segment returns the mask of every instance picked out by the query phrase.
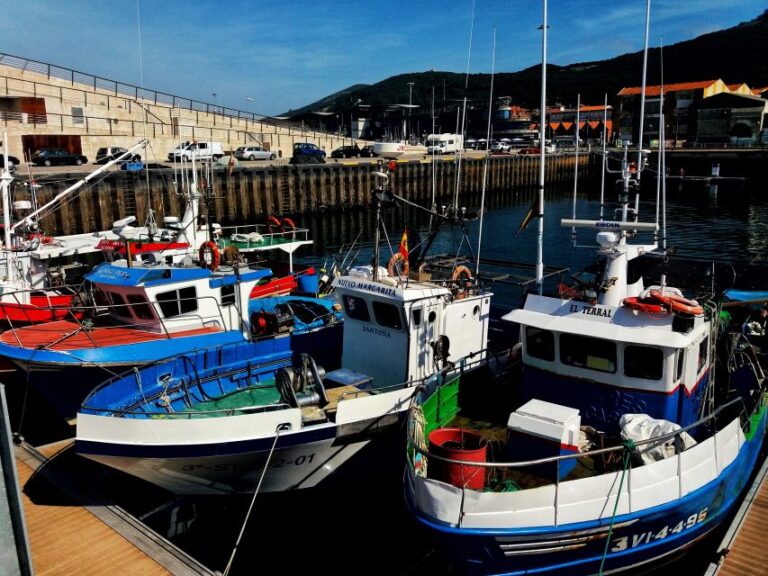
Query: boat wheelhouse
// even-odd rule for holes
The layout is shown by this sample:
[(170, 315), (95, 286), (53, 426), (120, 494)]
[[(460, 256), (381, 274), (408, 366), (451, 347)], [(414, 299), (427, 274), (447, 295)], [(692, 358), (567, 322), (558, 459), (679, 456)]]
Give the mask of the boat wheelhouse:
[[(440, 281), (417, 273), (414, 279), (379, 266), (357, 266), (332, 281), (343, 316), (343, 340), (341, 364), (320, 359), (321, 343), (304, 349), (277, 339), (268, 346), (283, 347), (261, 365), (254, 350), (262, 343), (217, 345), (188, 355), (189, 362), (173, 358), (126, 374), (97, 388), (86, 400), (78, 416), (76, 450), (84, 456), (125, 471), (179, 493), (222, 493), (255, 490), (265, 469), (261, 491), (280, 491), (311, 487), (342, 470), (351, 456), (372, 454), (371, 467), (389, 460), (382, 455), (401, 447), (400, 425), (415, 391), (427, 382), (456, 380), (485, 365), (491, 293), (477, 285), (467, 273)], [(236, 406), (219, 404), (236, 398)], [(380, 183), (387, 180), (385, 173), (377, 173)]]

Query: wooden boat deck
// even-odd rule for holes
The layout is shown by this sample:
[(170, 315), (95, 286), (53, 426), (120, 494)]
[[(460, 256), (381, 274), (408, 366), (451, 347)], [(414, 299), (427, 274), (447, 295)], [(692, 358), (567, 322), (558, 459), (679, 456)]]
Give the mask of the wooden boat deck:
[(710, 565), (705, 576), (764, 576), (768, 571), (768, 549), (765, 545), (765, 536), (768, 532), (768, 460), (765, 461), (733, 522), (717, 551), (720, 558), (719, 562)]
[(187, 556), (114, 505), (77, 494), (77, 487), (82, 487), (82, 483), (58, 471), (45, 470), (47, 463), (54, 461), (45, 459), (58, 452), (71, 449), (72, 440), (66, 440), (39, 452), (25, 444), (16, 448), (16, 459), (34, 572), (39, 576), (94, 575), (111, 574), (153, 576), (170, 574), (201, 575), (212, 576), (214, 573)]
[[(97, 348), (123, 345), (167, 339), (169, 335), (165, 333), (151, 332), (140, 328), (123, 326), (96, 327), (85, 329), (77, 323), (69, 320), (60, 320), (39, 325), (31, 326), (15, 330), (8, 330), (0, 335), (0, 341), (8, 345), (26, 348), (56, 350), (67, 350)], [(173, 332), (170, 337), (175, 338), (211, 333), (220, 332), (222, 328), (214, 327), (204, 327), (185, 331)]]

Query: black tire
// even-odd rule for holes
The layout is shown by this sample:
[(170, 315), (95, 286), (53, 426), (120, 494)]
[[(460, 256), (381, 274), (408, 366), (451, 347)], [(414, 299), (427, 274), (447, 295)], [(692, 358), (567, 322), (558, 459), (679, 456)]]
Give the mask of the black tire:
[(253, 161), (255, 160), (255, 156), (254, 155), (250, 155), (248, 158), (248, 160)]
[(138, 155), (134, 155), (133, 160), (133, 162), (140, 162), (141, 160), (141, 156), (137, 154)]
[(269, 158), (272, 161), (276, 160), (276, 156), (275, 154), (271, 154)]
[(44, 165), (47, 166), (51, 166), (52, 164), (51, 160), (47, 159), (45, 160), (44, 161)]
[(82, 158), (78, 158), (75, 160), (75, 164), (78, 166), (80, 166), (84, 163), (83, 162)]
[(213, 155), (212, 157), (214, 161), (218, 161), (221, 157), (222, 159), (222, 155)]

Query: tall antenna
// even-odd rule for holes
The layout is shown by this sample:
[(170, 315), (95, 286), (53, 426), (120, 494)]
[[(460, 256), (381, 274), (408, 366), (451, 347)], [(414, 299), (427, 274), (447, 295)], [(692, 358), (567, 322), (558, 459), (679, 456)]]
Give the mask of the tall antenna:
[(538, 226), (536, 280), (539, 294), (543, 294), (543, 273), (544, 269), (543, 258), (544, 214), (545, 165), (546, 147), (545, 134), (546, 112), (546, 68), (547, 46), (547, 31), (548, 27), (547, 14), (547, 0), (543, 0), (543, 23), (540, 28), (542, 32), (542, 76), (539, 131), (540, 151), (540, 160), (538, 189), (539, 199), (538, 213), (539, 219)]

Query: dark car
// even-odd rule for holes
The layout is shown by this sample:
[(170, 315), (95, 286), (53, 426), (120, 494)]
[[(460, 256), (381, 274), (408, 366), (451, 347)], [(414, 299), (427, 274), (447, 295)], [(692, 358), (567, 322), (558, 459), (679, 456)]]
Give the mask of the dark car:
[(293, 153), (290, 162), (291, 164), (310, 163), (325, 163), (326, 152), (313, 143), (295, 143), (293, 147)]
[(374, 146), (372, 145), (367, 145), (360, 149), (360, 156), (363, 157), (377, 157), (378, 155), (374, 150)]
[(31, 159), (31, 163), (35, 165), (43, 165), (47, 166), (56, 165), (82, 165), (87, 163), (87, 158), (82, 155), (71, 153), (63, 149), (49, 148), (44, 148), (34, 152)]
[(334, 150), (331, 154), (331, 158), (348, 158), (359, 157), (361, 156), (361, 152), (360, 148), (356, 145), (344, 145)]
[[(99, 148), (96, 154), (95, 164), (104, 164), (127, 152), (127, 149), (120, 147), (102, 147), (104, 148)], [(125, 162), (137, 162), (141, 161), (141, 156), (137, 153), (125, 158)]]
[[(19, 160), (16, 156), (8, 155), (9, 164), (9, 168), (12, 169), (20, 164)], [(0, 168), (4, 168), (5, 167), (4, 162), (4, 157), (1, 152), (0, 155)]]

